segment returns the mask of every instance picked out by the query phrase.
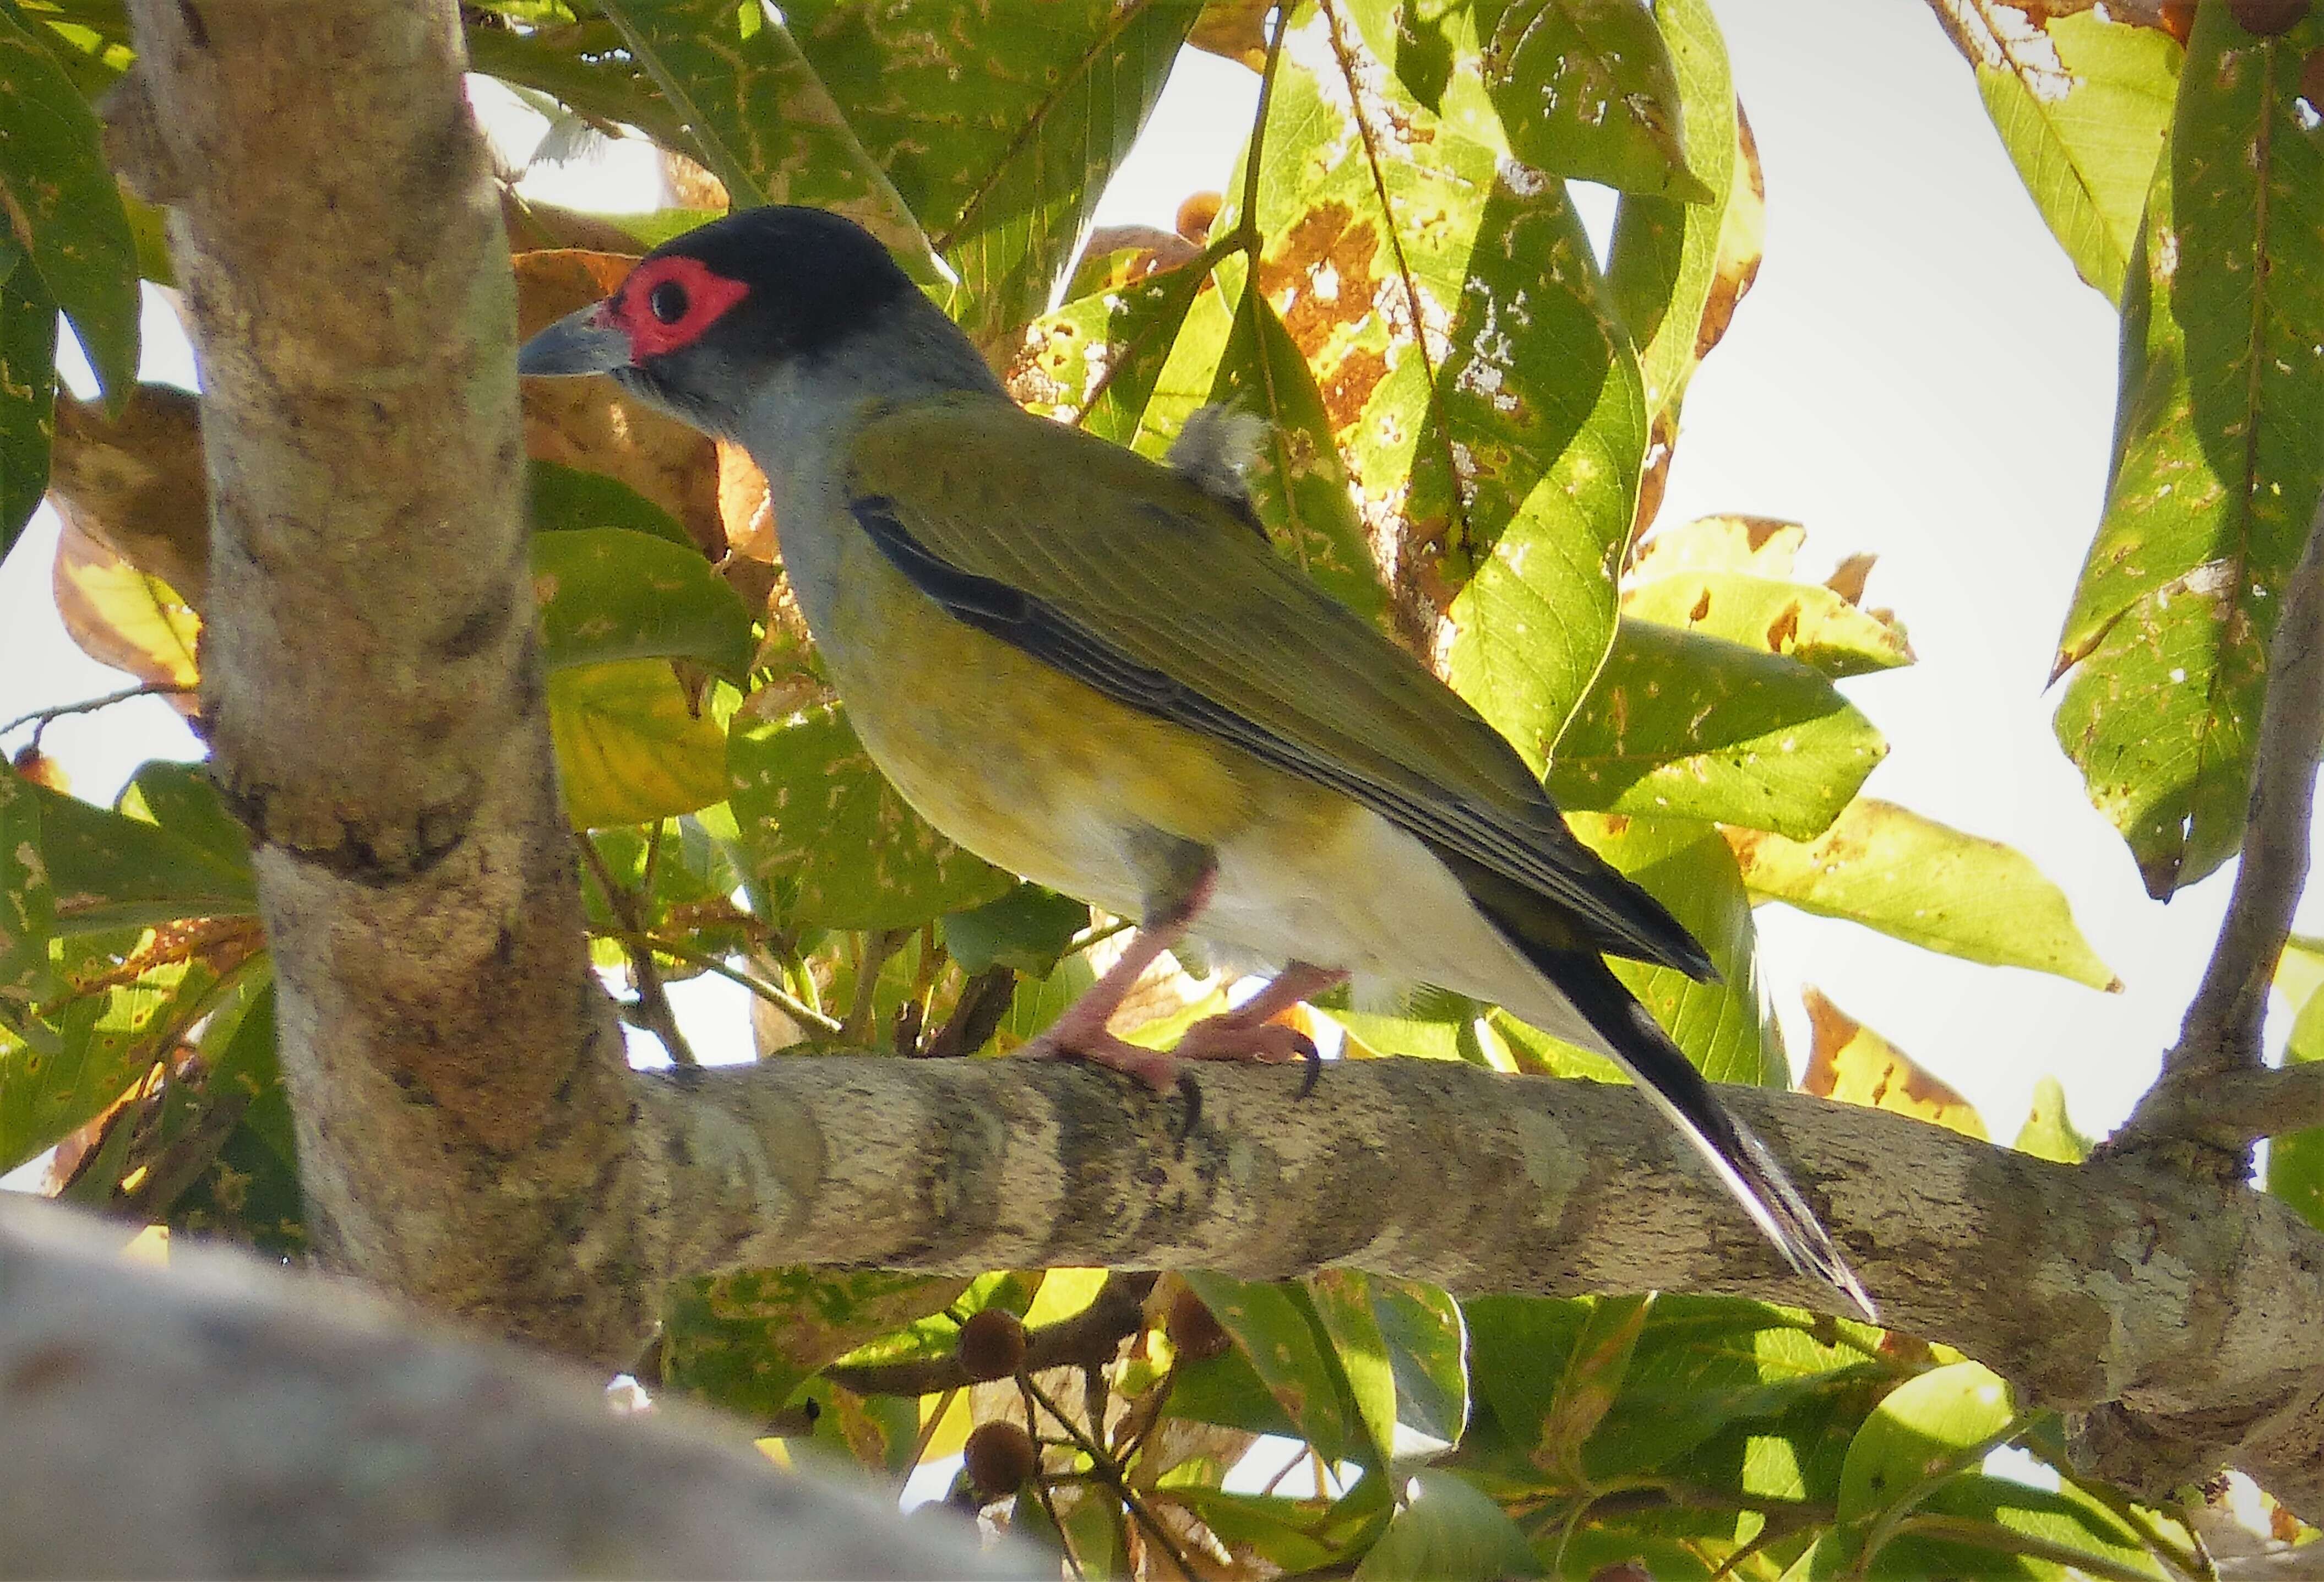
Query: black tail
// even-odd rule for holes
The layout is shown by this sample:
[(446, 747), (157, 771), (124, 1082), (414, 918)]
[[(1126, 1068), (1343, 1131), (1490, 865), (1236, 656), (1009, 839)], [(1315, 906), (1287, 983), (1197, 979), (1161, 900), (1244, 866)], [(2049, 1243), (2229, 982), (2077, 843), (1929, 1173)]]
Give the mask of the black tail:
[(1511, 935), (1513, 942), (1609, 1045), (1614, 1056), (1706, 1158), (1736, 1199), (1792, 1266), (1803, 1275), (1823, 1281), (1849, 1300), (1868, 1321), (1877, 1321), (1875, 1306), (1812, 1209), (1765, 1143), (1729, 1113), (1705, 1078), (1596, 953), (1580, 950), (1553, 950)]

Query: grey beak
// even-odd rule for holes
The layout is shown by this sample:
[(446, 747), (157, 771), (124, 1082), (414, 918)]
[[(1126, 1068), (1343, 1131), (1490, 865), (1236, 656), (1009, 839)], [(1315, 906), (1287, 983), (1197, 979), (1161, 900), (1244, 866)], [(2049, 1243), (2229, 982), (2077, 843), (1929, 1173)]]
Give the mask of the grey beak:
[(521, 347), (516, 365), (521, 375), (574, 375), (602, 373), (631, 365), (633, 352), (627, 333), (607, 322), (602, 301), (575, 311), (537, 333)]

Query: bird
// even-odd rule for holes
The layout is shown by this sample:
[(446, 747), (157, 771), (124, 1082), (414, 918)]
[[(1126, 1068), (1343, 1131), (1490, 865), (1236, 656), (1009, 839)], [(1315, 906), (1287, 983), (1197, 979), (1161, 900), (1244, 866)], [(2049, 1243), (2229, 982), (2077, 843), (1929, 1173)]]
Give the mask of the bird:
[[(677, 236), (643, 256), (609, 295), (537, 332), (519, 351), (521, 375), (610, 375), (630, 394), (747, 452), (767, 476), (785, 571), (834, 688), (872, 761), (931, 826), (998, 866), (1140, 923), (1126, 952), (1021, 1055), (1082, 1057), (1166, 1088), (1186, 1060), (1312, 1057), (1305, 1037), (1273, 1017), (1349, 979), (1430, 985), (1482, 1000), (1620, 1066), (1659, 1105), (1785, 1261), (1870, 1317), (1873, 1302), (1803, 1193), (1606, 963), (1608, 954), (1714, 979), (1711, 958), (1664, 906), (1580, 842), (1518, 752), (1448, 685), (1271, 548), (1238, 477), (1251, 422), (1204, 414), (1164, 462), (1020, 408), (970, 340), (869, 233), (840, 214), (779, 204), (742, 210)], [(1168, 1053), (1130, 1046), (1105, 1025), (1142, 971), (1190, 939), (1281, 969), (1252, 1000), (1194, 1025)]]

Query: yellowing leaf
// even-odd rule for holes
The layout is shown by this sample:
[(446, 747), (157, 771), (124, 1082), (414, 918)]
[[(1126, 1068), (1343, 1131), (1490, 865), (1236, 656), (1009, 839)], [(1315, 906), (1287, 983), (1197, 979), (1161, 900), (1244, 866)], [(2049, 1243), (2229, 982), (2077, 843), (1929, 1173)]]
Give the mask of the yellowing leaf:
[(198, 682), (197, 654), (201, 619), (165, 583), (127, 563), (80, 527), (71, 509), (65, 509), (52, 576), (54, 598), (64, 626), (77, 645), (91, 657), (152, 684), (170, 684), (190, 689), (180, 705), (186, 713), (193, 710), (190, 690)]
[(2045, 1076), (2036, 1085), (2030, 1115), (2013, 1144), (2014, 1149), (2060, 1163), (2077, 1164), (2086, 1159), (2092, 1146), (2091, 1140), (2075, 1129), (2068, 1117), (2063, 1088), (2056, 1078)]
[(1974, 837), (1883, 800), (1860, 798), (1849, 804), (1831, 828), (1811, 842), (1732, 828), (1726, 831), (1755, 901), (1779, 901), (1817, 915), (1844, 919), (1932, 950), (1986, 964), (2048, 972), (2095, 988), (2116, 991), (2121, 985), (2079, 930), (2066, 897), (2024, 855), (2001, 843)]
[(725, 735), (713, 718), (695, 712), (666, 661), (623, 661), (561, 670), (548, 678), (549, 716), (567, 813), (577, 828), (637, 823), (692, 812), (725, 798)]
[(1793, 575), (1795, 555), (1804, 541), (1805, 528), (1795, 523), (1763, 516), (1720, 514), (1699, 518), (1682, 524), (1657, 528), (1642, 544), (1625, 580), (1641, 582), (1686, 572), (1739, 572), (1765, 578), (1787, 578)]
[(1624, 615), (1705, 634), (1791, 657), (1831, 677), (1845, 677), (1910, 664), (1915, 659), (1904, 630), (1893, 620), (1860, 608), (1827, 587), (1725, 571), (1694, 571), (1636, 584), (1623, 597)]
[(1813, 986), (1803, 986), (1803, 995), (1812, 1025), (1812, 1048), (1803, 1086), (1809, 1093), (1932, 1122), (1984, 1142), (1989, 1136), (1974, 1106), (1947, 1085), (1923, 1069), (1881, 1036), (1841, 1011)]

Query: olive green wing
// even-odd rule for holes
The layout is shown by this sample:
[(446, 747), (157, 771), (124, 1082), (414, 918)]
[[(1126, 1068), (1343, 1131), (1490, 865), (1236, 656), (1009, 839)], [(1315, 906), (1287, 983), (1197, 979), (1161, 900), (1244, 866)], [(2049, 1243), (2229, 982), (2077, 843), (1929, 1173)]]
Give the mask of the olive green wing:
[(1439, 851), (1499, 914), (1522, 913), (1525, 892), (1554, 903), (1589, 947), (1711, 976), (1702, 948), (1664, 909), (1578, 842), (1517, 753), (1452, 689), (1270, 550), (1230, 507), (1176, 473), (1121, 448), (978, 395), (901, 407), (868, 424), (850, 458), (849, 509), (887, 559), (948, 612), (1123, 703), (1228, 743), (1279, 769), (1352, 797)]

